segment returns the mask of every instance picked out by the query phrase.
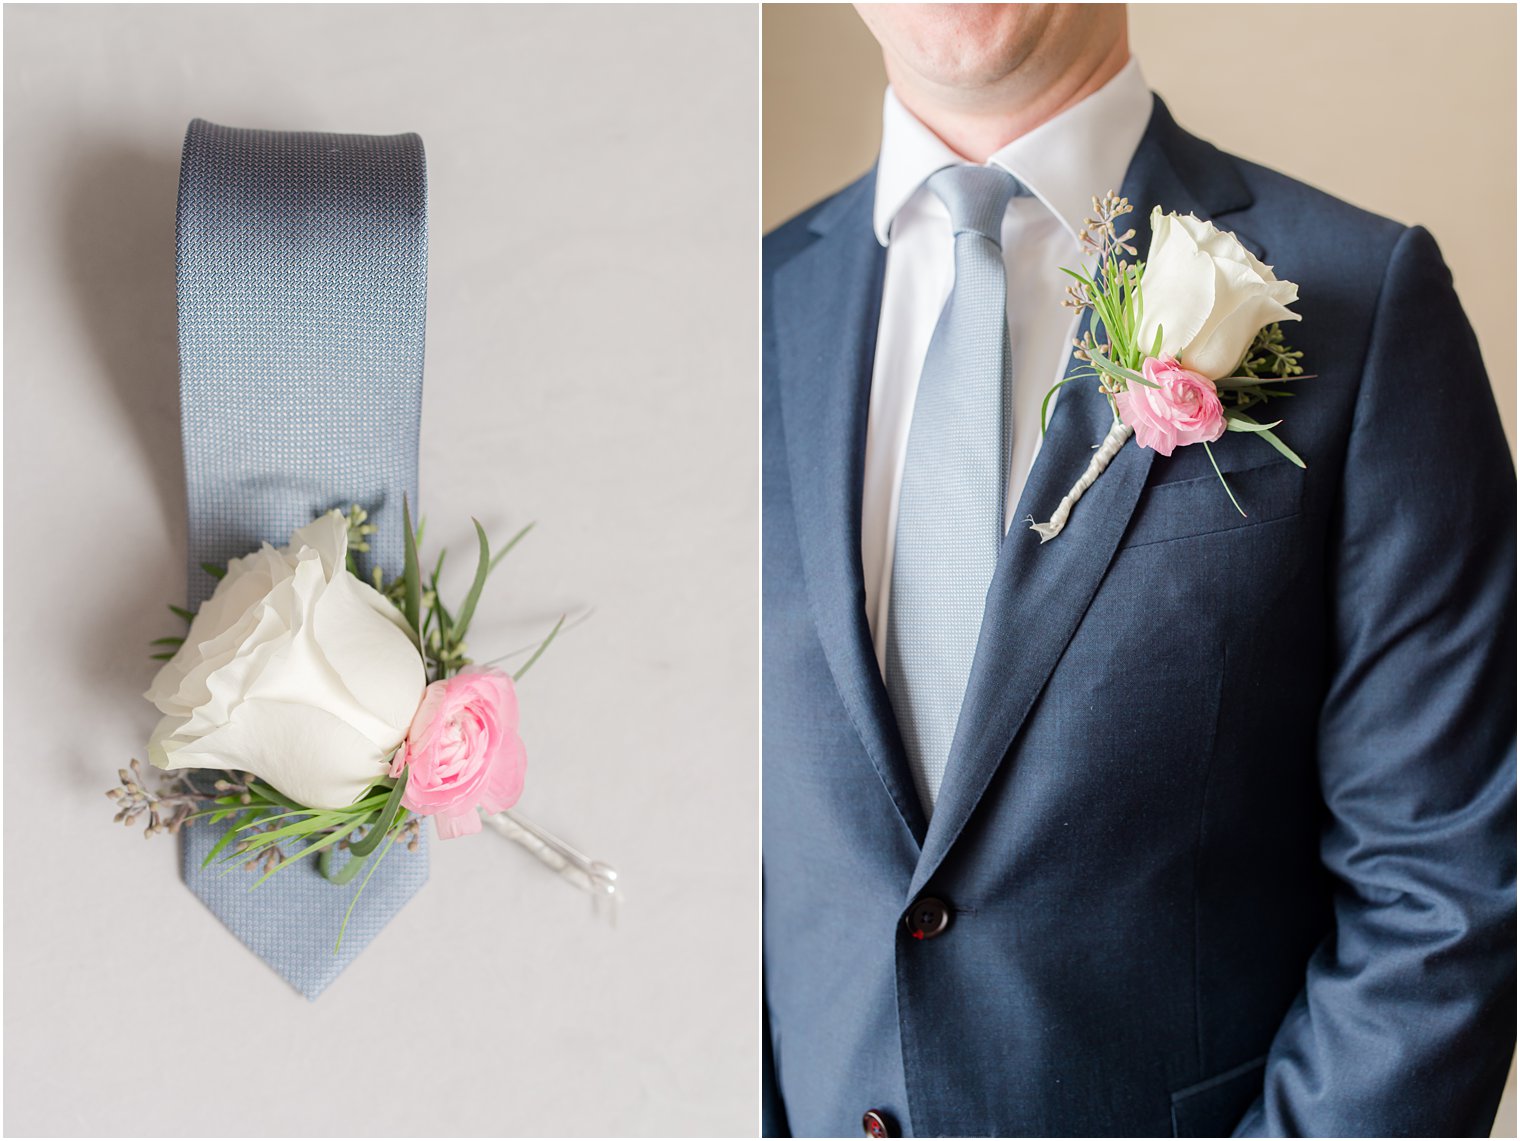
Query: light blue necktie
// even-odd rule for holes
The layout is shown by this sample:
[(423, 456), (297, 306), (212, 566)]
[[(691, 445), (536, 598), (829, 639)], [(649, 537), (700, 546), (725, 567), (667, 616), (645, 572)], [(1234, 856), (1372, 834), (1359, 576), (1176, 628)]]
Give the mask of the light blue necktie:
[[(294, 531), (328, 509), (363, 505), (379, 527), (370, 557), (391, 577), (401, 571), (403, 546), (402, 495), (415, 499), (424, 341), (427, 236), (425, 154), (418, 135), (371, 136), (231, 129), (195, 119), (186, 133), (179, 189), (177, 255), (182, 421), (189, 513), (189, 598), (195, 607), (216, 585), (201, 563), (221, 565), (268, 542), (283, 547)], [(394, 845), (365, 887), (335, 955), (340, 926), (358, 884), (335, 886), (321, 876), (313, 857), (297, 862), (250, 891), (259, 874), (199, 865), (226, 825), (197, 824), (182, 832), (185, 882), (232, 931), (309, 999), (320, 993), (427, 880), (427, 852)]]
[(933, 333), (917, 389), (900, 488), (888, 609), (885, 678), (921, 802), (931, 814), (947, 766), (1003, 533), (1011, 431), (1011, 364), (1001, 226), (1010, 198), (1027, 192), (1012, 175), (990, 166), (956, 166), (937, 171), (926, 184), (948, 207), (954, 235), (955, 283)]

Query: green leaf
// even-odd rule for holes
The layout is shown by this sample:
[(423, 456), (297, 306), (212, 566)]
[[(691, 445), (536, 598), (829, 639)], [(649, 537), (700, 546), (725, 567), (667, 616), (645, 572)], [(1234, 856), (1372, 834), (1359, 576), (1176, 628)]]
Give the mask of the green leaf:
[(185, 608), (169, 604), (168, 609), (177, 616), (181, 618), (188, 623), (193, 621), (194, 615), (192, 612)]
[(1061, 272), (1066, 274), (1081, 283), (1095, 289), (1097, 288), (1096, 283), (1092, 277), (1081, 270), (1075, 270), (1064, 267), (1059, 267)]
[[(281, 835), (322, 830), (331, 827), (355, 827), (362, 824), (381, 808), (386, 801), (390, 791), (387, 787), (383, 792), (369, 796), (344, 809), (320, 810), (299, 807), (289, 812), (265, 812), (259, 823), (267, 823), (274, 820), (301, 817), (305, 818), (280, 829)], [(279, 808), (276, 804), (264, 808)]]
[[(241, 827), (246, 829), (297, 817), (305, 818), (284, 827), (301, 832), (317, 831), (330, 827), (342, 827), (346, 824), (350, 829), (360, 825), (386, 803), (389, 793), (388, 788), (381, 793), (368, 796), (346, 808), (334, 810), (317, 810), (300, 807), (281, 812), (267, 811), (280, 805), (267, 805), (256, 820)], [(282, 831), (282, 835), (292, 833)]]
[(491, 560), (489, 570), (494, 571), (496, 567), (512, 550), (534, 527), (536, 523), (530, 522), (521, 528)]
[(1123, 380), (1127, 383), (1136, 383), (1146, 387), (1158, 388), (1159, 386), (1148, 380), (1138, 372), (1113, 363), (1099, 354), (1091, 354), (1090, 358), (1095, 367), (1112, 377)]
[(1265, 440), (1287, 459), (1301, 469), (1306, 469), (1306, 463), (1272, 431), (1264, 429), (1257, 433), (1258, 437)]
[(149, 654), (150, 660), (161, 661), (170, 661), (175, 655), (171, 652), (165, 652), (163, 653), (157, 653), (150, 655)]
[(219, 580), (226, 576), (226, 567), (220, 567), (211, 563), (201, 563), (200, 566), (203, 571), (215, 578)]
[(334, 954), (340, 949), (347, 926), (354, 909), (368, 882), (398, 837), (393, 833), (380, 853), (371, 863), (369, 871), (355, 893), (345, 914), (337, 941), (334, 947)]
[(172, 636), (168, 636), (152, 640), (149, 645), (167, 645), (178, 646), (183, 645), (185, 639), (182, 637)]
[(1204, 441), (1205, 450), (1215, 471), (1233, 504), (1242, 517), (1247, 517), (1240, 505), (1218, 465), (1207, 441)]
[(1074, 375), (1064, 379), (1051, 387), (1044, 396), (1041, 407), (1041, 430), (1043, 435), (1047, 429), (1048, 421), (1047, 413), (1049, 402), (1058, 390), (1065, 385), (1080, 378)]
[(491, 558), (487, 535), (479, 521), (472, 518), (477, 534), (479, 549), (479, 555), (475, 577), (453, 624), (453, 636), (456, 641), (463, 641), (491, 568)]
[(1091, 324), (1097, 327), (1093, 330), (1094, 338), (1100, 340), (1109, 338), (1102, 335), (1106, 332), (1110, 337), (1119, 324), (1118, 315), (1113, 300), (1105, 293), (1099, 292), (1092, 298), (1093, 316)]
[(536, 662), (552, 642), (565, 623), (566, 618), (563, 614), (550, 632), (524, 665), (513, 675), (514, 682), (519, 681), (523, 676)]
[(1225, 415), (1227, 427), (1229, 431), (1259, 433), (1266, 432), (1282, 423), (1282, 419), (1268, 424), (1262, 424), (1249, 417), (1237, 412), (1227, 411)]
[(408, 500), (403, 496), (403, 520), (405, 536), (404, 566), (405, 591), (403, 612), (410, 626), (418, 647), (422, 651), (420, 612), (421, 585), (416, 536), (413, 530)]
[(202, 869), (208, 868), (215, 858), (236, 836), (242, 817), (252, 816), (253, 812), (249, 811), (242, 814), (239, 820), (235, 820), (233, 824), (210, 849), (200, 865)]
[[(289, 859), (285, 863), (292, 862), (303, 854), (323, 850), (328, 844), (329, 836), (334, 840), (344, 838), (361, 825), (380, 808), (376, 801), (384, 798), (372, 798), (360, 804), (369, 805), (363, 812), (356, 811), (357, 806), (347, 809), (321, 813), (309, 813), (306, 819), (268, 832), (248, 834), (240, 837), (244, 844), (243, 850), (232, 855), (242, 858), (252, 857), (272, 846), (287, 840), (301, 842), (312, 836), (325, 832), (329, 834), (310, 846), (310, 850)], [(236, 827), (239, 832), (296, 814), (288, 813), (275, 816), (265, 815)]]
[(441, 571), (444, 564), (447, 548), (442, 548), (430, 579), (430, 585), (433, 601), (428, 613), (424, 619), (424, 643), (428, 642), (427, 635), (432, 627), (437, 626), (440, 638), (440, 648), (449, 645), (451, 641), (452, 616), (442, 601), (440, 582)]
[(249, 792), (268, 802), (280, 805), (289, 808), (310, 811), (306, 806), (301, 805), (280, 793), (272, 787), (262, 782), (254, 781), (249, 786)]
[[(1221, 379), (1214, 382), (1216, 389), (1223, 391), (1245, 391), (1259, 388), (1264, 383), (1261, 378), (1246, 376), (1234, 376)], [(1270, 383), (1275, 385), (1305, 378), (1297, 377), (1287, 377), (1277, 378), (1270, 378)]]
[[(297, 839), (341, 825), (348, 822), (342, 819), (320, 816), (312, 816), (268, 831), (254, 834), (246, 838), (252, 847), (261, 848), (276, 844), (288, 839)], [(363, 822), (357, 820), (352, 822), (346, 830), (350, 831)]]
[(309, 809), (298, 809), (281, 812), (272, 812), (267, 809), (279, 806), (266, 806), (265, 811), (254, 821), (241, 827), (245, 829), (252, 828), (271, 823), (277, 820), (283, 820), (295, 817), (305, 817), (309, 818), (326, 815)]
[(334, 871), (333, 867), (336, 859), (337, 851), (335, 847), (327, 847), (321, 853), (319, 868), (322, 875), (334, 885), (344, 885), (351, 881), (357, 873), (371, 857), (368, 853), (364, 855), (353, 855), (341, 869)]
[(205, 809), (188, 815), (185, 819), (192, 820), (205, 819), (214, 824), (220, 820), (235, 814), (238, 809), (232, 808), (217, 808), (215, 809)]
[(1153, 346), (1149, 356), (1153, 358), (1159, 358), (1163, 336), (1163, 327), (1158, 324), (1156, 335), (1154, 339)]
[(378, 846), (381, 837), (393, 827), (399, 813), (404, 811), (401, 804), (409, 773), (409, 769), (403, 769), (380, 812), (379, 817), (364, 838), (350, 845), (350, 851), (356, 856), (366, 856)]
[(437, 623), (443, 645), (447, 645), (456, 640), (452, 633), (454, 618), (448, 609), (443, 603), (439, 594), (437, 581), (433, 582), (434, 604), (429, 618)]
[(306, 846), (299, 852), (282, 860), (250, 886), (250, 891), (260, 886), (272, 876), (292, 864), (331, 847), (347, 835), (349, 830), (336, 830), (319, 840)]

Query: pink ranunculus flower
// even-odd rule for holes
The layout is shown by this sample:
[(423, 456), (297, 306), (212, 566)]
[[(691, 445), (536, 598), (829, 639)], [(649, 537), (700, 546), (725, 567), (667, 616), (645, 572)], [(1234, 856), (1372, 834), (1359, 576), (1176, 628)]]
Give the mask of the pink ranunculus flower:
[(1133, 429), (1139, 446), (1152, 448), (1163, 456), (1170, 456), (1177, 446), (1218, 440), (1226, 429), (1224, 411), (1214, 383), (1202, 374), (1182, 367), (1174, 357), (1146, 358), (1142, 366), (1142, 375), (1159, 387), (1153, 388), (1132, 384), (1116, 396), (1120, 419)]
[(511, 676), (497, 669), (470, 666), (453, 677), (427, 685), (405, 742), (395, 755), (390, 775), (409, 774), (402, 801), (405, 808), (420, 815), (434, 817), (439, 838), (447, 839), (480, 831), (478, 808), (497, 813), (515, 804), (523, 788), (526, 764), (525, 748), (518, 734), (518, 707)]

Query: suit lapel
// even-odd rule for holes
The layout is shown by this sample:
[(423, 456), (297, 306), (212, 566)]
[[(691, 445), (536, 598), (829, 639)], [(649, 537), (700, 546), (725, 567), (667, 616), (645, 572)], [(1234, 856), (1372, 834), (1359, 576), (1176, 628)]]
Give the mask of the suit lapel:
[(861, 549), (861, 502), (868, 401), (886, 255), (871, 229), (874, 174), (853, 185), (826, 206), (812, 223), (815, 240), (776, 272), (770, 302), (780, 334), (777, 338), (781, 411), (803, 569), (823, 650), (841, 699), (881, 781), (916, 843), (922, 843), (927, 823), (911, 782), (906, 758), (877, 662), (866, 618)]
[[(1077, 379), (1063, 388), (1001, 552), (948, 765), (908, 898), (924, 888), (965, 826), (1080, 623), (1107, 570), (1137, 504), (1155, 453), (1129, 442), (1075, 508), (1063, 533), (1044, 546), (1028, 527), (1030, 518), (1046, 520), (1086, 467), (1113, 420), (1110, 408), (1092, 379)], [(1212, 147), (1180, 131), (1159, 99), (1120, 192), (1132, 203), (1131, 223), (1148, 247), (1151, 207), (1208, 218), (1242, 208), (1251, 198), (1230, 160)]]

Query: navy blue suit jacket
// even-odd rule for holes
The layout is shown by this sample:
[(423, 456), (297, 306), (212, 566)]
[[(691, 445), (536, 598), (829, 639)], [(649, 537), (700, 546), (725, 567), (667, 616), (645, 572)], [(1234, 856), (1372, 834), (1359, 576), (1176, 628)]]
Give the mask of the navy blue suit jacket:
[[(1246, 434), (1227, 434), (1213, 449), (1248, 517), (1232, 508), (1201, 447), (1162, 457), (1129, 443), (1076, 508), (1063, 535), (1044, 547), (1020, 520), (1048, 517), (1107, 431), (1110, 409), (1089, 381), (1065, 388), (1000, 555), (954, 746), (932, 821), (919, 806), (866, 626), (860, 552), (862, 457), (884, 254), (871, 232), (872, 175), (769, 234), (764, 249), (763, 757), (767, 1132), (854, 1135), (869, 1107), (906, 1135), (1487, 1135), (1515, 1037), (1515, 473), (1476, 343), (1431, 235), (1369, 214), (1183, 133), (1159, 101), (1122, 188), (1143, 234), (1152, 205), (1213, 220), (1300, 286), (1302, 322), (1286, 327), (1313, 378), (1268, 408), (1307, 471)], [(949, 903), (951, 925), (933, 940), (912, 939), (903, 918), (924, 895)]]

